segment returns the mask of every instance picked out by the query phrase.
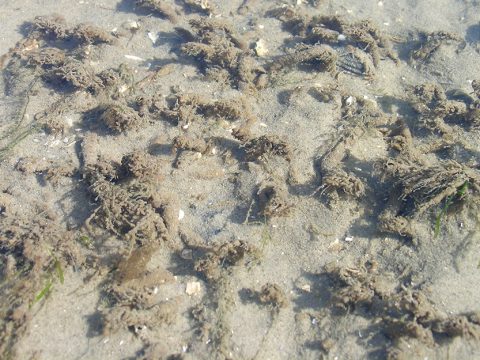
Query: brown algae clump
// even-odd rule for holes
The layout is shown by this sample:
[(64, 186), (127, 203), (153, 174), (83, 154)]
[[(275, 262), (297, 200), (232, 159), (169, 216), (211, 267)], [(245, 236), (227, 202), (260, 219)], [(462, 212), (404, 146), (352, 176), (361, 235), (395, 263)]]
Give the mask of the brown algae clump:
[(135, 6), (139, 8), (145, 9), (154, 13), (169, 20), (173, 23), (178, 23), (178, 15), (174, 8), (170, 5), (162, 0), (135, 0)]
[(125, 105), (119, 103), (115, 103), (102, 107), (102, 113), (100, 119), (108, 128), (118, 133), (124, 132), (125, 131), (139, 128), (143, 124), (145, 123), (143, 118), (142, 118), (132, 109)]
[(190, 40), (182, 45), (181, 49), (184, 54), (191, 56), (198, 60), (204, 68), (205, 72), (213, 78), (226, 78), (240, 89), (254, 89), (258, 83), (260, 76), (265, 72), (256, 62), (244, 41), (239, 37), (227, 23), (220, 20), (206, 19), (190, 20), (190, 25), (193, 29), (193, 33), (185, 30)]
[(74, 42), (82, 45), (89, 44), (97, 45), (102, 43), (113, 44), (116, 39), (109, 33), (103, 29), (92, 24), (80, 24), (74, 27), (69, 27), (64, 18), (58, 15), (53, 15), (49, 16), (37, 16), (33, 22), (30, 36), (37, 37), (43, 37), (50, 38), (54, 40), (73, 40)]
[(257, 249), (244, 241), (236, 240), (232, 242), (223, 244), (214, 248), (206, 254), (203, 258), (199, 259), (195, 263), (195, 270), (204, 274), (207, 279), (212, 280), (217, 280), (221, 277), (222, 269), (241, 264), (249, 258), (255, 258), (257, 255)]
[(132, 177), (141, 181), (146, 182), (158, 182), (162, 178), (160, 174), (160, 167), (157, 159), (153, 156), (144, 151), (139, 150), (129, 154), (123, 156), (121, 166), (127, 177)]
[[(401, 344), (415, 340), (428, 347), (441, 346), (443, 342), (444, 336), (451, 338), (460, 336), (470, 339), (480, 339), (480, 327), (476, 313), (470, 314), (447, 315), (437, 310), (435, 305), (428, 300), (423, 291), (419, 290), (414, 290), (400, 286), (387, 277), (379, 273), (377, 268), (370, 261), (358, 267), (346, 267), (330, 264), (326, 266), (326, 273), (332, 282), (332, 292), (330, 301), (333, 309), (351, 312), (365, 317), (370, 315), (376, 317), (376, 323), (382, 332), (393, 341), (391, 345), (387, 345), (386, 349), (388, 353), (400, 352)], [(369, 312), (363, 312), (362, 308), (367, 308)]]
[[(327, 64), (327, 70), (333, 71), (335, 64), (346, 71), (359, 75), (370, 77), (374, 74), (374, 70), (379, 64), (381, 59), (387, 57), (398, 63), (399, 59), (392, 46), (389, 38), (381, 32), (375, 24), (369, 20), (363, 20), (351, 23), (344, 18), (337, 15), (313, 16), (303, 15), (288, 7), (282, 7), (269, 11), (269, 15), (278, 19), (284, 23), (284, 28), (293, 34), (299, 36), (306, 49), (314, 49), (318, 48), (317, 52), (323, 47), (328, 49), (329, 56), (327, 59), (323, 54), (323, 62)], [(304, 59), (300, 52), (297, 56), (295, 53), (286, 57), (301, 63)]]

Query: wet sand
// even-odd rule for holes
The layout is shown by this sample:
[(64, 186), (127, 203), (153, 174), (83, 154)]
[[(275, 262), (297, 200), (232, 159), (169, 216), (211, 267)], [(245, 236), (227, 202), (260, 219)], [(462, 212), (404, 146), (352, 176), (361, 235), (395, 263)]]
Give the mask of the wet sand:
[(3, 92), (0, 98), (0, 339), (2, 359), (358, 359), (475, 358), (480, 356), (480, 310), (477, 287), (480, 282), (480, 254), (478, 229), (480, 89), (480, 4), (476, 1), (230, 1), (109, 1), (98, 3), (82, 1), (0, 1), (2, 28), (0, 46)]

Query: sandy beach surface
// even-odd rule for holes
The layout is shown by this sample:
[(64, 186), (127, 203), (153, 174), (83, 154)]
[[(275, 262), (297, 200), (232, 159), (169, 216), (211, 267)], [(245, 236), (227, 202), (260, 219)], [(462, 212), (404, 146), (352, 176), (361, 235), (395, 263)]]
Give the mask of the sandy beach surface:
[(0, 0), (0, 246), (0, 359), (480, 359), (480, 238), (478, 213), (480, 188), (480, 3), (476, 0), (233, 0), (108, 0), (102, 1)]

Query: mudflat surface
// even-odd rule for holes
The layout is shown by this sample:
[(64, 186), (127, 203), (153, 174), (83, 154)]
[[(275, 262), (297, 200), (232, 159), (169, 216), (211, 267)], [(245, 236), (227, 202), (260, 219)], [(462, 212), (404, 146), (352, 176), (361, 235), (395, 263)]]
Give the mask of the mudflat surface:
[(0, 157), (0, 352), (5, 359), (465, 359), (480, 357), (480, 241), (478, 210), (480, 183), (480, 4), (474, 0), (412, 1), (312, 1), (115, 0), (109, 1), (0, 1), (1, 34)]

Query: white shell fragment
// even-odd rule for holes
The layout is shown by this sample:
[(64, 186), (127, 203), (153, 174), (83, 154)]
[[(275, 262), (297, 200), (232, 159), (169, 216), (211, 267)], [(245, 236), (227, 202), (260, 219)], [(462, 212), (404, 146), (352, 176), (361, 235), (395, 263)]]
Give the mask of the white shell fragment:
[(187, 295), (191, 296), (199, 294), (201, 290), (201, 286), (200, 282), (194, 281), (190, 282), (189, 281), (186, 285), (186, 291), (185, 291)]
[(311, 290), (311, 286), (309, 284), (305, 284), (301, 286), (300, 285), (300, 289), (306, 292), (309, 292), (310, 294)]
[(257, 56), (262, 57), (266, 56), (268, 53), (269, 52), (266, 46), (266, 44), (264, 40), (263, 39), (259, 39), (255, 44), (255, 51), (257, 55)]
[(144, 61), (146, 60), (142, 58), (134, 55), (124, 55), (126, 59), (137, 61)]
[(200, 7), (204, 10), (209, 10), (211, 6), (209, 3), (209, 0), (198, 0), (196, 1), (199, 6), (200, 4)]
[(123, 24), (123, 26), (124, 28), (131, 31), (136, 31), (140, 29), (140, 26), (138, 22), (136, 21), (128, 21)]
[(121, 94), (125, 93), (129, 88), (128, 85), (124, 84), (122, 85), (118, 88), (118, 92)]
[(337, 237), (334, 241), (329, 244), (328, 249), (329, 251), (334, 252), (338, 252), (342, 250), (343, 250), (344, 246), (341, 244), (339, 239)]
[(193, 258), (193, 251), (190, 249), (183, 249), (181, 253), (182, 260), (183, 259), (188, 260), (192, 260)]
[(153, 42), (151, 43), (155, 45), (157, 41), (159, 36), (158, 35), (158, 34), (152, 32), (148, 32), (147, 34), (148, 38)]
[(185, 216), (185, 212), (181, 209), (180, 208), (178, 215), (178, 220), (181, 221)]
[(71, 128), (73, 125), (73, 120), (72, 118), (67, 116), (66, 118), (65, 116), (65, 125), (69, 128)]

